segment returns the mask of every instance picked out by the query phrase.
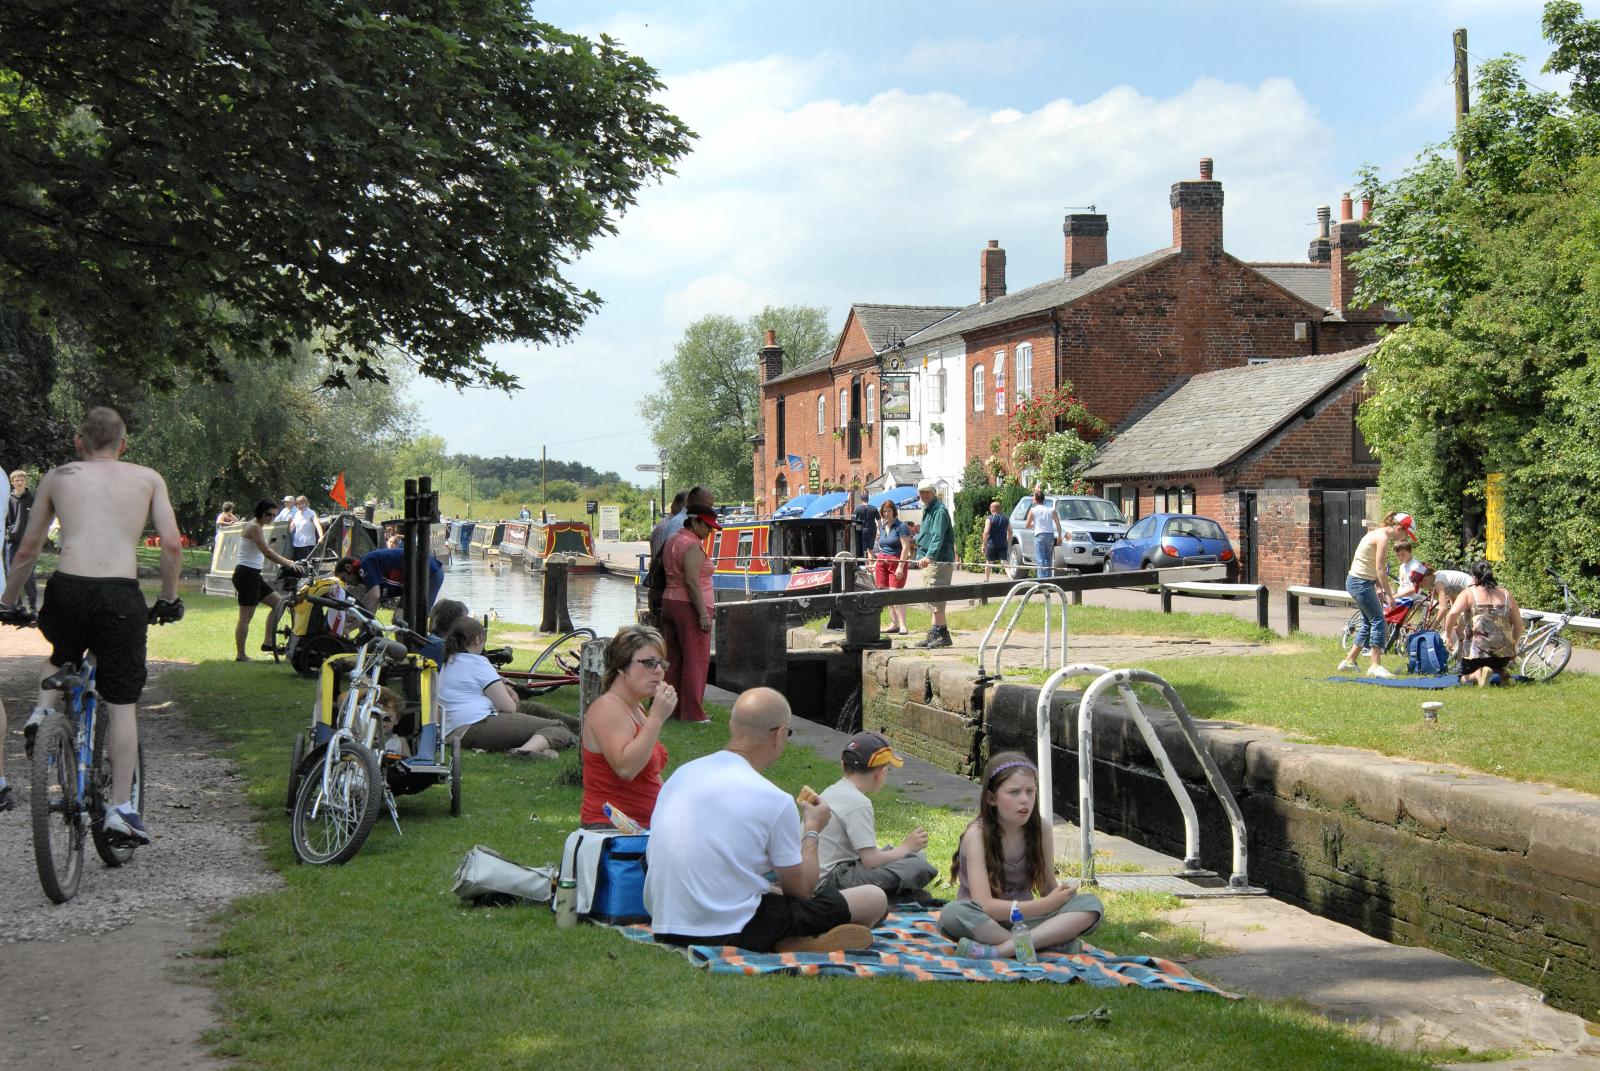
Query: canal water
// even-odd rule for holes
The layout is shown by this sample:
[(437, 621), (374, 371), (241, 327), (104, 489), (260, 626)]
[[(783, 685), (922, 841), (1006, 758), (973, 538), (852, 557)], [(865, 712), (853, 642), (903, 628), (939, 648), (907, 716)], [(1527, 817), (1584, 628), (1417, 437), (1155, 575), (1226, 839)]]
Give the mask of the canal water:
[[(493, 613), (499, 620), (526, 624), (538, 628), (543, 612), (543, 572), (524, 569), (519, 562), (500, 564), (497, 560), (459, 554), (445, 568), (445, 578), (439, 597), (463, 601), (475, 617)], [(619, 627), (636, 622), (635, 591), (632, 574), (588, 573), (568, 576), (568, 603), (574, 627), (591, 627), (602, 637), (613, 635)]]

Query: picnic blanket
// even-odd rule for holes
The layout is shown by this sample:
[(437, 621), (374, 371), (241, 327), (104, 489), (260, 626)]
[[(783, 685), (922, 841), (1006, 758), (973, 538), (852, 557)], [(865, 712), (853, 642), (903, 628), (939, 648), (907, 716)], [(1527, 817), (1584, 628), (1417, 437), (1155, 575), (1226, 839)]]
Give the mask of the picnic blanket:
[[(754, 953), (731, 946), (690, 946), (684, 950), (692, 964), (715, 973), (755, 975), (842, 976), (863, 978), (896, 977), (920, 981), (1025, 982), (1081, 983), (1107, 988), (1124, 986), (1209, 993), (1236, 1000), (1235, 996), (1196, 978), (1172, 961), (1150, 956), (1118, 956), (1084, 944), (1079, 954), (1041, 952), (1036, 964), (1020, 964), (1013, 960), (957, 958), (954, 942), (938, 931), (937, 916), (909, 903), (895, 908), (873, 932), (874, 944), (864, 951), (821, 953)], [(632, 941), (654, 943), (650, 928), (636, 925), (616, 928)]]
[(1332, 676), (1325, 679), (1330, 682), (1364, 684), (1387, 687), (1435, 690), (1458, 686), (1461, 682), (1455, 674), (1433, 676), (1401, 677), (1384, 678), (1361, 676)]

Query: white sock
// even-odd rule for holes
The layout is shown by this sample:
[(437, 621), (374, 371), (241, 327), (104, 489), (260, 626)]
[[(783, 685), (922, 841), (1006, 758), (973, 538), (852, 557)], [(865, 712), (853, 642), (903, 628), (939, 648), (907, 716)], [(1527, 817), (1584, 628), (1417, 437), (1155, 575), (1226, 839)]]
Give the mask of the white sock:
[(4, 789), (8, 783), (6, 777), (0, 774), (0, 789)]

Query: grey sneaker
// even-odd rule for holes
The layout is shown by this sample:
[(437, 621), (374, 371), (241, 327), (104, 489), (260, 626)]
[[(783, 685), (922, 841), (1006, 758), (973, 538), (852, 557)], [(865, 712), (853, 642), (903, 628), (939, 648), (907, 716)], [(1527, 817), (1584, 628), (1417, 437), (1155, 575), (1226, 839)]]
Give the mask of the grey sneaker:
[(937, 627), (931, 630), (926, 646), (931, 649), (936, 648), (948, 648), (953, 646), (953, 639), (947, 627)]
[(931, 627), (926, 637), (923, 640), (907, 645), (912, 648), (923, 649), (933, 648), (939, 646), (938, 639), (938, 630)]

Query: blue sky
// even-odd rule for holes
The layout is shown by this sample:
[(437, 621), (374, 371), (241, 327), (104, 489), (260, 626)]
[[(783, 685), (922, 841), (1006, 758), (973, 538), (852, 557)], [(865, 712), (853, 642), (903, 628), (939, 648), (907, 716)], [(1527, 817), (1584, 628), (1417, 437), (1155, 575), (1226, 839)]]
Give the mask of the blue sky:
[(1019, 289), (1060, 273), (1063, 210), (1092, 203), (1109, 216), (1112, 260), (1171, 244), (1167, 189), (1210, 154), (1226, 194), (1225, 245), (1244, 259), (1303, 260), (1318, 204), (1334, 204), (1364, 162), (1393, 173), (1449, 131), (1452, 109), (1450, 32), (1465, 25), (1475, 57), (1525, 54), (1531, 80), (1545, 86), (1539, 0), (1280, 0), (1274, 2), (995, 0), (626, 3), (555, 0), (533, 4), (537, 18), (593, 36), (606, 31), (657, 67), (667, 85), (665, 100), (701, 136), (677, 175), (645, 191), (618, 231), (571, 267), (573, 280), (598, 292), (605, 303), (574, 341), (558, 347), (498, 346), (492, 355), (524, 383), (516, 396), (417, 384), (426, 426), (457, 452), (570, 458), (635, 479), (634, 466), (655, 454), (637, 407), (688, 322), (712, 312), (745, 317), (769, 303), (823, 304), (837, 327), (852, 300), (962, 305), (976, 300), (978, 253), (988, 238), (1007, 249), (1009, 287)]

